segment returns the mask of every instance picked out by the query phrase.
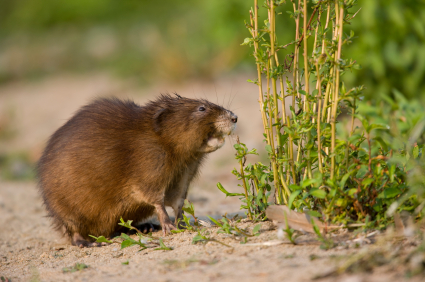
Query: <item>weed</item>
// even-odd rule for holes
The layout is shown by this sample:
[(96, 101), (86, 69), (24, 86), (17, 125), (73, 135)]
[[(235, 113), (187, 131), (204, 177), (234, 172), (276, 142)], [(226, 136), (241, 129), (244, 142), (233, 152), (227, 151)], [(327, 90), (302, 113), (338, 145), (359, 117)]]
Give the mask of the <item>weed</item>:
[(296, 245), (296, 241), (295, 241), (298, 236), (299, 235), (295, 235), (295, 233), (294, 229), (290, 228), (288, 224), (287, 215), (285, 212), (285, 229), (281, 229), (285, 232), (286, 236), (286, 237), (292, 244)]
[(230, 248), (234, 248), (229, 245), (208, 236), (209, 235), (210, 235), (209, 231), (206, 230), (206, 229), (202, 229), (197, 231), (197, 235), (192, 239), (192, 244), (195, 244), (200, 243), (205, 245), (209, 242), (214, 242)]
[(70, 272), (70, 273), (78, 271), (80, 271), (89, 267), (89, 266), (83, 263), (75, 263), (74, 265), (70, 267), (66, 267), (61, 270), (65, 273)]
[(336, 246), (333, 240), (328, 237), (325, 236), (327, 235), (323, 235), (317, 225), (313, 219), (311, 222), (313, 226), (314, 231), (316, 234), (318, 238), (318, 239), (321, 243), (320, 248), (324, 250), (328, 250), (331, 249)]
[[(121, 244), (121, 249), (123, 249), (132, 246), (136, 246), (140, 247), (139, 251), (149, 248), (154, 247), (158, 247), (153, 250), (172, 250), (172, 248), (168, 247), (163, 243), (162, 238), (155, 237), (150, 234), (144, 234), (139, 230), (136, 227), (132, 226), (132, 220), (127, 220), (127, 223), (121, 218), (118, 224), (127, 228), (131, 230), (135, 230), (138, 237), (138, 241), (132, 238), (127, 234), (123, 233), (119, 236), (118, 236), (113, 239), (122, 239)], [(104, 236), (94, 237), (96, 236), (88, 235), (96, 240), (96, 242), (101, 243), (105, 242), (106, 243), (119, 243), (119, 241), (106, 239)]]
[(163, 242), (161, 238), (159, 238), (159, 243), (160, 247), (153, 249), (156, 250), (173, 250), (173, 248), (169, 247), (166, 246)]

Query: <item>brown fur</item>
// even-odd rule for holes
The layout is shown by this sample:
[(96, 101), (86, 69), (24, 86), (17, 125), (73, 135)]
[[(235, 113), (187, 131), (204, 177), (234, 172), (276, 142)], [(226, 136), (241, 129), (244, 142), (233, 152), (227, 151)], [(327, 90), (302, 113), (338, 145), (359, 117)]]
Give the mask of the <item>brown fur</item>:
[(176, 220), (181, 217), (181, 209), (190, 183), (197, 174), (199, 166), (207, 153), (218, 149), (224, 141), (222, 136), (231, 133), (236, 125), (237, 117), (229, 111), (205, 100), (188, 99), (178, 96), (162, 95), (156, 100), (150, 102), (144, 106), (140, 106), (131, 101), (123, 101), (115, 98), (109, 99), (99, 99), (83, 107), (64, 125), (52, 135), (38, 165), (39, 186), (45, 205), (57, 228), (66, 230), (74, 245), (89, 246), (90, 235), (99, 236), (110, 236), (117, 228), (120, 217), (126, 220), (142, 221), (157, 212), (164, 233), (174, 228), (163, 206), (172, 206), (176, 214)]

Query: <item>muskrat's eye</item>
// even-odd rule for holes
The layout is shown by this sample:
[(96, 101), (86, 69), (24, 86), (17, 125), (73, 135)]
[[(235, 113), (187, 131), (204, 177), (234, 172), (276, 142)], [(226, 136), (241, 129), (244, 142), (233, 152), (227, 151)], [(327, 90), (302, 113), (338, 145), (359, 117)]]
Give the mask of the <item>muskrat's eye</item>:
[(206, 110), (205, 107), (201, 106), (201, 108), (200, 106), (198, 110), (201, 111), (205, 111)]

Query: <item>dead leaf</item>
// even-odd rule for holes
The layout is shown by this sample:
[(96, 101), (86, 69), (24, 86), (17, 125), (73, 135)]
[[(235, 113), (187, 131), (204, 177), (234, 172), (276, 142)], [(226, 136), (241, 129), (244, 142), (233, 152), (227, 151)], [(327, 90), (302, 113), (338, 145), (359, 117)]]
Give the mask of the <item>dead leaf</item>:
[(319, 229), (322, 233), (331, 230), (339, 229), (341, 226), (329, 226), (323, 223), (316, 218), (312, 217), (305, 213), (296, 212), (291, 210), (285, 205), (272, 205), (267, 208), (266, 213), (267, 217), (272, 220), (281, 223), (285, 224), (286, 220), (284, 215), (286, 214), (288, 225), (292, 229), (304, 232), (314, 233), (313, 224), (312, 226), (311, 220), (313, 220)]

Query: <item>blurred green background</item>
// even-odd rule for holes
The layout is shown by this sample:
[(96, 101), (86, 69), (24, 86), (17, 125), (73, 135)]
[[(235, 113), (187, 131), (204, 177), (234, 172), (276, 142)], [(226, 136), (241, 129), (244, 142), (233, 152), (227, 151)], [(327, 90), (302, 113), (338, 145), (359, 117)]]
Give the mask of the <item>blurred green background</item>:
[[(240, 45), (245, 37), (249, 36), (244, 24), (253, 1), (241, 0), (215, 1), (198, 1), (192, 0), (180, 1), (92, 0), (88, 1), (82, 0), (0, 0), (0, 83), (21, 79), (32, 79), (58, 72), (83, 72), (97, 70), (107, 70), (124, 77), (134, 76), (143, 83), (164, 79), (176, 81), (191, 78), (210, 79), (227, 73), (255, 69), (249, 48)], [(346, 80), (351, 86), (363, 84), (367, 87), (366, 96), (374, 97), (382, 93), (390, 93), (391, 88), (396, 88), (408, 97), (423, 97), (425, 90), (425, 0), (360, 0), (357, 7), (362, 8), (352, 26), (357, 37), (352, 45), (347, 47), (345, 56), (356, 60), (363, 68), (354, 74), (347, 74)], [(294, 24), (285, 11), (292, 8), (292, 3), (288, 0), (284, 6), (279, 8), (282, 13), (279, 17), (278, 37), (281, 44), (292, 41), (294, 37)]]

